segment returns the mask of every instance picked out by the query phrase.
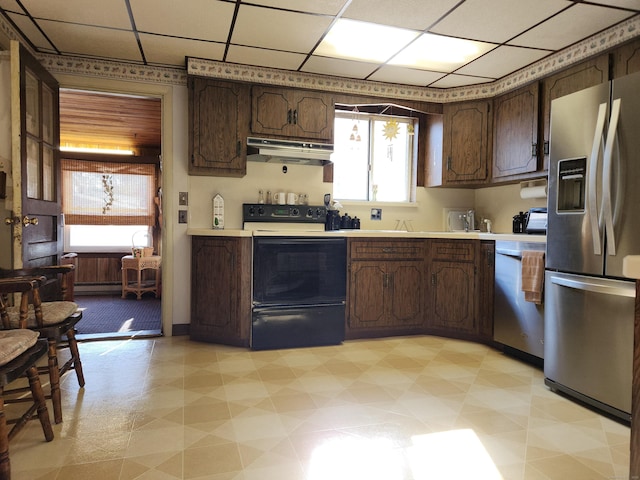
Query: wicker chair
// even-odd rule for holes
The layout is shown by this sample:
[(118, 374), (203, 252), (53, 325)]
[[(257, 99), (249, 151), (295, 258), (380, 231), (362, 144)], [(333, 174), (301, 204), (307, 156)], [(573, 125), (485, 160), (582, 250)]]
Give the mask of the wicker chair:
[[(55, 277), (62, 275), (63, 279), (57, 293), (64, 298), (65, 292), (64, 271), (73, 271), (73, 265), (58, 266), (9, 271), (5, 270), (0, 271), (0, 318), (4, 329), (26, 328), (37, 331), (41, 337), (48, 340), (48, 366), (38, 368), (39, 374), (48, 373), (50, 381), (50, 395), (46, 396), (52, 400), (55, 424), (62, 422), (62, 413), (60, 383), (60, 377), (71, 369), (75, 370), (79, 386), (84, 387), (85, 383), (79, 351), (75, 334), (75, 326), (82, 317), (82, 313), (74, 302), (59, 300), (42, 302), (39, 289), (51, 286), (51, 275)], [(61, 348), (69, 348), (70, 357), (63, 365), (59, 365), (57, 352)], [(33, 281), (33, 288), (26, 291), (20, 289), (25, 279)], [(8, 294), (15, 294), (14, 305), (10, 305)], [(9, 276), (8, 272), (12, 272), (15, 276)]]

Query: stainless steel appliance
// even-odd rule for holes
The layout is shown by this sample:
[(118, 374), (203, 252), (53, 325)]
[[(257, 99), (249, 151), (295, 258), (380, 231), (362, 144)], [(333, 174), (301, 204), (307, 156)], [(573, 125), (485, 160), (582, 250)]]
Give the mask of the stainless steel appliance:
[(244, 204), (243, 209), (244, 228), (253, 230), (253, 272), (251, 349), (258, 350), (340, 344), (344, 339), (346, 292), (346, 238), (337, 236), (328, 237), (322, 234), (325, 228), (326, 210), (325, 206), (293, 206)]
[(623, 280), (622, 262), (625, 255), (640, 254), (640, 217), (635, 213), (640, 199), (637, 181), (640, 176), (640, 136), (637, 131), (640, 120), (640, 74), (634, 74), (557, 99), (552, 102), (548, 212), (546, 292), (545, 299), (545, 381), (552, 389), (565, 392), (622, 418), (629, 419), (631, 406), (634, 305), (635, 295), (632, 282)]
[(545, 251), (545, 243), (518, 241), (505, 241), (497, 240), (495, 246), (495, 292), (494, 315), (494, 340), (505, 346), (505, 352), (521, 357), (540, 366), (544, 357), (544, 307), (525, 300), (525, 296), (522, 290), (522, 251)]

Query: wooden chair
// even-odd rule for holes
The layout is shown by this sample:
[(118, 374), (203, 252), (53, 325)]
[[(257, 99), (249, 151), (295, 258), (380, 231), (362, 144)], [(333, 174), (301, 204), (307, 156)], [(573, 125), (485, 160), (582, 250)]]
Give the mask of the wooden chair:
[[(0, 480), (10, 480), (11, 476), (9, 453), (9, 442), (27, 423), (36, 413), (40, 422), (46, 442), (53, 440), (54, 435), (36, 365), (37, 361), (46, 354), (48, 347), (46, 339), (38, 340), (39, 333), (26, 329), (0, 331)], [(15, 402), (6, 395), (13, 393), (20, 392), (20, 398), (13, 400), (18, 401), (28, 400), (31, 404), (28, 409), (18, 418), (7, 419), (5, 412), (5, 404)], [(26, 375), (30, 386), (11, 390), (5, 390), (5, 386)], [(31, 399), (24, 398), (24, 390), (31, 390)], [(10, 423), (14, 426), (9, 430)]]
[[(60, 385), (60, 377), (71, 369), (75, 370), (79, 386), (84, 387), (85, 383), (79, 351), (77, 343), (75, 326), (82, 317), (82, 313), (74, 302), (61, 300), (41, 302), (40, 289), (43, 285), (50, 285), (48, 276), (39, 274), (52, 271), (55, 276), (68, 268), (73, 269), (72, 265), (59, 266), (17, 270), (11, 271), (21, 276), (0, 278), (0, 318), (4, 329), (28, 328), (36, 331), (48, 341), (48, 366), (38, 368), (39, 374), (48, 373), (50, 381), (50, 395), (46, 396), (52, 400), (55, 424), (62, 422), (62, 411)], [(62, 348), (68, 348), (71, 356), (63, 365), (59, 365), (57, 351)], [(16, 294), (15, 306), (9, 305), (8, 294)], [(33, 288), (27, 289), (23, 280), (33, 281)], [(61, 296), (65, 296), (64, 282), (59, 291)], [(5, 269), (0, 275), (7, 274)]]

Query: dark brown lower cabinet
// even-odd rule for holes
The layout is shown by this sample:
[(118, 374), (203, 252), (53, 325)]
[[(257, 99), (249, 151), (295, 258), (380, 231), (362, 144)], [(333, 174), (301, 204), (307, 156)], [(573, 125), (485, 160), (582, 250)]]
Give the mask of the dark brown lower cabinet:
[(427, 319), (427, 331), (449, 335), (463, 334), (468, 335), (478, 335), (476, 280), (476, 249), (480, 242), (460, 240), (455, 241), (447, 240), (430, 240), (429, 245), (429, 261), (428, 265), (429, 273)]
[(346, 334), (346, 338), (354, 338), (422, 333), (424, 322), (424, 240), (400, 240), (396, 241), (368, 239), (364, 240), (350, 240), (349, 247), (348, 312)]
[(251, 317), (251, 237), (207, 237), (193, 236), (192, 241), (191, 305), (190, 337), (194, 340), (248, 347)]

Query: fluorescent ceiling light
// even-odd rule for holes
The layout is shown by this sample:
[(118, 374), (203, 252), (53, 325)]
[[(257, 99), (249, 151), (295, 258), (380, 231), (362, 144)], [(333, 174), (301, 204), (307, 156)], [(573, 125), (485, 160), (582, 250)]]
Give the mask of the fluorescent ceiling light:
[(102, 148), (80, 147), (69, 147), (61, 146), (60, 151), (72, 152), (83, 153), (111, 154), (122, 155), (132, 155), (135, 153), (131, 150), (117, 149)]
[(406, 48), (400, 52), (388, 62), (389, 64), (445, 72), (449, 72), (466, 64), (497, 46), (487, 43), (460, 39), (432, 34), (424, 34)]
[(420, 34), (420, 32), (382, 25), (345, 19), (339, 19), (334, 25), (320, 44), (313, 54), (331, 57), (364, 61), (385, 62)]

